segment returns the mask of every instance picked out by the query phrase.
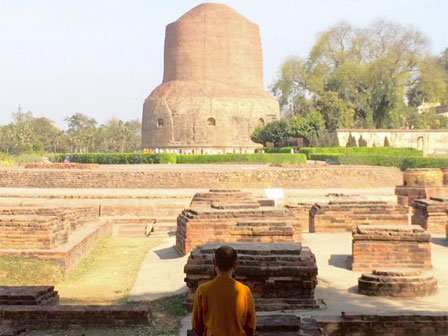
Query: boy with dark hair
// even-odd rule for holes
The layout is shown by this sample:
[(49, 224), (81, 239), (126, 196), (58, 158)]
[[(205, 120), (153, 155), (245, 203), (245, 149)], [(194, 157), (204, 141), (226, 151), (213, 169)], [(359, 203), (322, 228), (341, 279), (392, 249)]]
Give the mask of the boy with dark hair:
[(216, 273), (216, 278), (199, 286), (196, 292), (192, 316), (192, 327), (197, 336), (253, 336), (256, 324), (256, 318), (253, 298), (250, 289), (245, 285), (233, 279), (232, 276), (238, 264), (237, 259), (237, 253), (231, 246), (222, 246), (215, 251), (215, 257), (213, 261)]

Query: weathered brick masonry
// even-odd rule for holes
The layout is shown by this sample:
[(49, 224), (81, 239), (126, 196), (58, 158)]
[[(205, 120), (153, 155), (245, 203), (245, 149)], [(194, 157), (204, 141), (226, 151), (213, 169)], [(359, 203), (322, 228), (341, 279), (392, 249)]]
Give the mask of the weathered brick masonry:
[(356, 271), (371, 271), (382, 268), (414, 268), (428, 270), (432, 268), (431, 257), (430, 234), (420, 227), (416, 225), (405, 226), (401, 225), (359, 225), (353, 232), (353, 239), (352, 248), (353, 260), (352, 269)]
[[(236, 270), (235, 278), (250, 287), (254, 298), (257, 311), (292, 309), (314, 309), (319, 308), (319, 304), (314, 298), (314, 291), (317, 284), (317, 267), (314, 255), (308, 247), (303, 247), (298, 243), (287, 244), (283, 243), (224, 243), (235, 248), (238, 253), (239, 266)], [(184, 269), (186, 276), (185, 280), (190, 290), (185, 303), (186, 308), (191, 309), (194, 298), (195, 292), (199, 285), (215, 277), (213, 264), (214, 252), (223, 243), (214, 243), (199, 247), (192, 252)]]
[(38, 216), (34, 215), (10, 216), (0, 215), (0, 247), (3, 249), (14, 249), (18, 248), (26, 250), (33, 249), (50, 249), (55, 248), (67, 242), (70, 228), (68, 222), (61, 221), (58, 217), (52, 216)]
[(0, 306), (6, 305), (35, 306), (53, 306), (59, 304), (59, 296), (57, 291), (54, 291), (54, 286), (0, 286)]
[(398, 204), (411, 206), (413, 201), (417, 199), (428, 199), (432, 197), (448, 196), (448, 172), (446, 169), (443, 173), (441, 169), (416, 168), (418, 169), (407, 169), (403, 174), (403, 184), (396, 187), (395, 192)]
[(237, 170), (223, 167), (219, 170), (206, 170), (198, 166), (196, 170), (184, 170), (181, 165), (177, 167), (165, 170), (158, 168), (133, 167), (129, 170), (104, 168), (94, 169), (34, 169), (0, 168), (0, 187), (19, 188), (120, 188), (135, 189), (222, 188), (311, 188), (342, 187), (346, 188), (375, 187), (390, 187), (398, 185), (403, 175), (397, 168), (383, 167), (348, 166), (329, 166), (321, 167), (317, 166), (298, 168), (284, 168), (268, 167), (264, 169)]
[(148, 325), (149, 306), (128, 305), (108, 306), (70, 306), (66, 305), (46, 307), (40, 306), (6, 306), (4, 305), (0, 307), (0, 325), (7, 325), (18, 324), (22, 326), (36, 328), (66, 328), (70, 326), (97, 327), (122, 327), (134, 325)]
[(448, 198), (433, 198), (428, 200), (426, 199), (418, 199), (412, 201), (413, 214), (412, 219), (412, 224), (419, 225), (430, 232), (438, 234), (441, 233), (445, 233), (448, 223), (448, 216), (447, 212)]
[(309, 232), (351, 232), (358, 224), (383, 224), (385, 223), (397, 225), (405, 225), (409, 224), (409, 208), (404, 206), (391, 204), (385, 202), (369, 201), (361, 199), (348, 199), (339, 201), (333, 200), (326, 204), (315, 204), (311, 209), (309, 215)]
[(390, 336), (444, 336), (448, 334), (448, 315), (425, 314), (419, 315), (416, 314), (412, 315), (407, 314), (401, 315), (349, 315), (343, 314), (340, 318), (336, 319), (332, 318), (316, 317), (318, 323), (323, 329), (326, 336), (369, 336), (373, 335)]
[[(301, 241), (301, 223), (295, 218), (289, 210), (285, 208), (261, 207), (257, 201), (247, 193), (242, 193), (238, 190), (213, 190), (209, 193), (200, 193), (193, 198), (192, 205), (197, 204), (202, 207), (185, 209), (177, 218), (176, 247), (180, 253), (187, 254), (197, 246), (213, 242), (286, 242)], [(221, 194), (223, 202), (219, 203)]]
[(415, 269), (378, 269), (380, 270), (375, 270), (370, 274), (363, 274), (358, 281), (358, 293), (371, 296), (413, 297), (432, 295), (437, 292), (437, 281), (431, 274), (423, 273), (419, 270)]

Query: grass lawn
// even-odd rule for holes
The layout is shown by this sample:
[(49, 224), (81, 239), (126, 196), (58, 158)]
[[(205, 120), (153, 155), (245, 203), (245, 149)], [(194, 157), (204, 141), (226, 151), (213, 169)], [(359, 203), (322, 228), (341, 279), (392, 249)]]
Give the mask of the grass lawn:
[(162, 242), (160, 238), (108, 237), (101, 240), (89, 256), (83, 260), (76, 270), (66, 279), (56, 264), (39, 260), (18, 258), (0, 258), (0, 285), (54, 285), (59, 292), (61, 304), (115, 304), (124, 302), (135, 281), (139, 269), (149, 250)]
[(61, 300), (61, 304), (116, 304), (125, 300), (130, 290), (134, 284), (136, 277), (142, 263), (150, 249), (155, 247), (161, 243), (161, 239), (149, 238), (110, 237), (102, 239), (94, 250), (78, 267), (67, 279), (56, 285), (56, 290), (58, 290)]

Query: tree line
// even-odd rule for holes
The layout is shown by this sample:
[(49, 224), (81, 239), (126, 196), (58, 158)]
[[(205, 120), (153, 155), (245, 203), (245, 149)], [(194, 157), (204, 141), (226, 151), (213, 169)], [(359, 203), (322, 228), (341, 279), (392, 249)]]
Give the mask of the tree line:
[(413, 28), (385, 21), (378, 21), (365, 28), (358, 28), (346, 23), (339, 23), (320, 34), (307, 57), (292, 57), (283, 62), (277, 79), (270, 88), (280, 103), (283, 119), (274, 126), (259, 127), (252, 136), (254, 141), (260, 142), (269, 138), (269, 142), (290, 136), (299, 136), (307, 139), (326, 131), (331, 132), (339, 128), (406, 128), (411, 129), (436, 128), (448, 128), (448, 118), (438, 115), (431, 108), (420, 114), (417, 107), (425, 103), (448, 103), (448, 47), (439, 55), (432, 55), (429, 51), (429, 40), (419, 31)]
[(23, 112), (19, 111), (13, 114), (13, 121), (9, 124), (0, 126), (0, 152), (11, 154), (18, 154), (35, 152), (64, 153), (113, 152), (119, 153), (139, 151), (141, 146), (141, 122), (138, 120), (124, 121), (116, 119), (111, 119), (104, 124), (99, 125), (95, 119), (80, 113), (77, 113), (64, 119), (67, 124), (67, 130), (62, 130), (54, 125), (53, 121), (45, 117), (34, 117), (32, 112)]

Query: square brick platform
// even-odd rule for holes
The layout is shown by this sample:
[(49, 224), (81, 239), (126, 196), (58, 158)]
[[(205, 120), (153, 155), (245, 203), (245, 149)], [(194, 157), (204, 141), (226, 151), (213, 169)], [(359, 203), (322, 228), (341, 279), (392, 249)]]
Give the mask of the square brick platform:
[(381, 268), (414, 268), (428, 270), (432, 268), (431, 259), (430, 234), (421, 227), (416, 225), (405, 226), (401, 225), (359, 225), (353, 232), (352, 252), (353, 256), (352, 270), (359, 271), (371, 271)]

